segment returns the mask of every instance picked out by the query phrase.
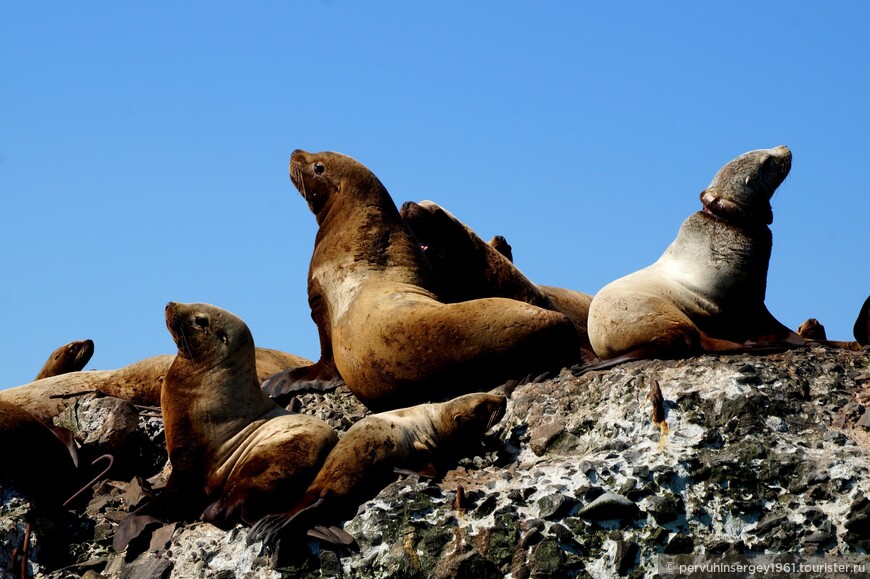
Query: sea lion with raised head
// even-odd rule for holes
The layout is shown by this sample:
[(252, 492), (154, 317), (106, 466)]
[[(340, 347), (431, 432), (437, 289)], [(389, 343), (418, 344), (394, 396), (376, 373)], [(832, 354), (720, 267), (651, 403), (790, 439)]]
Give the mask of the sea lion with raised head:
[[(164, 378), (175, 357), (172, 353), (147, 358), (115, 370), (78, 371), (36, 380), (30, 383), (0, 391), (0, 399), (19, 405), (47, 424), (51, 424), (53, 417), (62, 413), (65, 408), (82, 396), (97, 391), (105, 395), (123, 399), (142, 406), (159, 406), (161, 389)], [(258, 378), (262, 381), (268, 376), (312, 363), (307, 359), (280, 351), (264, 348), (256, 348)]]
[(267, 544), (273, 543), (279, 534), (297, 532), (303, 533), (314, 527), (335, 525), (352, 518), (361, 504), (377, 495), (387, 484), (396, 479), (396, 469), (413, 471), (432, 470), (441, 475), (463, 456), (468, 455), (486, 432), (503, 417), (506, 406), (506, 397), (498, 395), (481, 393), (463, 395), (447, 402), (426, 404), (367, 416), (352, 426), (328, 455), (323, 466), (301, 499), (285, 513), (265, 517), (252, 528), (248, 536), (248, 542), (262, 541)]
[(278, 406), (262, 392), (257, 374), (255, 345), (247, 325), (233, 314), (212, 305), (169, 303), (166, 307), (166, 324), (179, 350), (164, 380), (161, 405), (172, 472), (168, 486), (194, 504), (206, 505), (203, 516), (206, 520), (224, 526), (240, 522), (252, 523), (268, 514), (286, 511), (298, 500), (314, 477), (338, 437), (327, 423), (313, 416), (291, 413)]
[(501, 297), (518, 300), (566, 315), (575, 326), (581, 345), (581, 357), (587, 362), (596, 359), (587, 335), (587, 317), (593, 296), (570, 289), (536, 284), (530, 280), (502, 253), (490, 243), (485, 242), (469, 227), (444, 208), (431, 201), (409, 202), (402, 204), (400, 214), (419, 242), (435, 273), (439, 283), (439, 298), (450, 303), (490, 297)]
[(86, 339), (87, 340), (74, 341), (59, 347), (51, 354), (46, 362), (37, 375), (34, 380), (40, 379), (72, 372), (81, 371), (89, 361), (94, 352), (94, 344), (92, 340)]
[(775, 319), (765, 307), (766, 279), (772, 244), (770, 198), (790, 171), (792, 155), (786, 146), (752, 151), (733, 159), (721, 169), (700, 197), (704, 209), (692, 215), (683, 223), (675, 240), (654, 264), (608, 284), (595, 295), (590, 308), (588, 329), (593, 348), (601, 359), (674, 358), (685, 357), (707, 352), (736, 352), (750, 350), (764, 344), (785, 347), (802, 345), (804, 340)]
[[(437, 282), (430, 266), (384, 186), (372, 172), (351, 157), (331, 152), (313, 154), (298, 150), (291, 155), (290, 177), (315, 215), (319, 226), (309, 272), (309, 301), (321, 340), (320, 367), (333, 366), (352, 392), (371, 409), (387, 409), (430, 400), (445, 399), (463, 392), (484, 390), (511, 380), (571, 365), (579, 361), (579, 344), (572, 324), (564, 315), (515, 300), (491, 298), (453, 304), (442, 303), (437, 297)], [(270, 390), (270, 395), (278, 395), (294, 386), (292, 382)]]

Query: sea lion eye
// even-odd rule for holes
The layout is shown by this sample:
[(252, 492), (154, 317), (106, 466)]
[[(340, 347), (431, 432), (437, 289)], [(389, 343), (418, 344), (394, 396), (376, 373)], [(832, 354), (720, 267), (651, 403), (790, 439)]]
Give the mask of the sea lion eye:
[(202, 329), (206, 329), (209, 325), (209, 321), (207, 317), (199, 315), (198, 314), (195, 318), (194, 323)]
[(322, 164), (324, 163), (316, 162), (313, 167), (315, 174), (320, 175), (325, 171), (325, 166)]

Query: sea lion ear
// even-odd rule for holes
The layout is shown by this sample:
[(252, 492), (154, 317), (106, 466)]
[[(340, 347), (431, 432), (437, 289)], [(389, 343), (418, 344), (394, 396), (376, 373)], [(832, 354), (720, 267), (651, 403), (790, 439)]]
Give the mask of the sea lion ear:
[(462, 415), (460, 414), (456, 414), (453, 418), (454, 422), (458, 424), (462, 422)]
[(751, 175), (747, 175), (745, 179), (745, 180), (744, 184), (747, 185), (752, 181), (752, 177)]

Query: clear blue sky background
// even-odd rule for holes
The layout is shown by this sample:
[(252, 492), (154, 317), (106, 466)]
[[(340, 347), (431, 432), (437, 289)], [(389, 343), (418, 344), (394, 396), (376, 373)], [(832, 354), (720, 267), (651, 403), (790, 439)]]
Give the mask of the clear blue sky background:
[(358, 158), (380, 177), (396, 201), (433, 199), (487, 237), (503, 233), (513, 246), (517, 265), (534, 281), (593, 293), (608, 282), (653, 262), (673, 239), (682, 221), (700, 207), (698, 196), (722, 164), (748, 150), (786, 144), (794, 151), (793, 172), (774, 197), (774, 249), (768, 278), (767, 307), (791, 328), (812, 316), (821, 320), (832, 339), (850, 339), (855, 315), (870, 290), (868, 250), (870, 139), (870, 6), (867, 2), (498, 2), (329, 2), (4, 2), (0, 7), (0, 245), (4, 249), (0, 297), (0, 388), (29, 382), (56, 345), (89, 336), (97, 345), (89, 368), (113, 368), (174, 349), (162, 317), (166, 301), (209, 301), (245, 318), (258, 344), (317, 359), (320, 349), (307, 304), (306, 279), (316, 223), (286, 175), (291, 150), (337, 150)]

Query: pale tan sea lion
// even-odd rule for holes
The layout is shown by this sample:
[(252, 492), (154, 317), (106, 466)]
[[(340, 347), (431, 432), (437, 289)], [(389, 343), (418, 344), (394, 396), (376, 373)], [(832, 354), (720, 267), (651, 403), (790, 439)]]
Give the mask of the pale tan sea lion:
[(490, 297), (501, 297), (518, 300), (566, 315), (574, 325), (581, 344), (583, 361), (590, 361), (596, 358), (587, 335), (587, 319), (592, 296), (571, 289), (539, 285), (530, 280), (507, 258), (490, 243), (485, 242), (469, 227), (444, 208), (431, 201), (405, 202), (399, 212), (419, 242), (439, 281), (439, 298), (450, 303)]
[(594, 351), (604, 360), (625, 355), (629, 358), (678, 358), (709, 352), (745, 351), (755, 343), (775, 343), (783, 347), (802, 345), (804, 341), (772, 316), (764, 304), (767, 272), (772, 242), (770, 197), (789, 173), (792, 155), (786, 146), (771, 149), (750, 151), (724, 165), (701, 196), (704, 209), (688, 218), (681, 227), (676, 239), (654, 264), (608, 284), (594, 297), (589, 314), (589, 334)]
[(77, 483), (75, 460), (65, 443), (51, 430), (33, 415), (17, 405), (4, 401), (0, 401), (0, 447), (3, 453), (0, 479), (10, 478), (15, 488), (39, 501), (43, 501), (57, 506), (72, 494)]
[(328, 455), (323, 466), (301, 500), (285, 513), (269, 516), (258, 522), (249, 532), (248, 542), (262, 541), (267, 544), (273, 543), (281, 532), (304, 532), (315, 526), (328, 526), (338, 524), (354, 516), (359, 505), (373, 497), (396, 477), (396, 469), (413, 471), (432, 470), (441, 475), (460, 458), (470, 453), (483, 434), (502, 418), (506, 407), (506, 397), (483, 393), (464, 395), (446, 402), (427, 404), (367, 416), (352, 426)]
[[(488, 389), (509, 380), (574, 364), (579, 360), (579, 346), (573, 326), (564, 315), (514, 300), (491, 298), (455, 304), (443, 304), (436, 298), (437, 283), (429, 265), (386, 190), (374, 174), (357, 161), (337, 153), (312, 154), (296, 150), (290, 161), (291, 179), (316, 216), (319, 227), (309, 271), (309, 301), (321, 338), (321, 366), (334, 366), (352, 392), (369, 407), (376, 409), (393, 408), (423, 401), (443, 399), (467, 391)], [(269, 392), (273, 396), (293, 387), (292, 382)]]
[[(26, 409), (46, 424), (51, 424), (53, 417), (61, 414), (66, 407), (85, 394), (99, 391), (106, 395), (128, 400), (134, 404), (146, 406), (159, 406), (161, 387), (165, 376), (175, 356), (169, 353), (144, 359), (118, 369), (72, 372), (39, 380), (23, 385), (0, 391), (0, 399), (14, 403)], [(303, 358), (275, 350), (257, 348), (258, 377), (262, 380), (273, 374), (311, 363)]]
[(40, 371), (35, 378), (35, 380), (82, 370), (91, 358), (94, 352), (94, 344), (92, 340), (86, 339), (87, 340), (74, 341), (59, 347), (52, 353)]
[(204, 513), (205, 520), (226, 526), (240, 521), (252, 523), (269, 513), (285, 512), (298, 500), (339, 438), (327, 423), (313, 416), (291, 413), (278, 406), (262, 392), (257, 374), (257, 362), (253, 338), (246, 324), (233, 314), (211, 305), (170, 303), (166, 308), (166, 324), (179, 350), (164, 380), (161, 404), (165, 428), (167, 449), (172, 467), (170, 486), (174, 492), (210, 503)]

